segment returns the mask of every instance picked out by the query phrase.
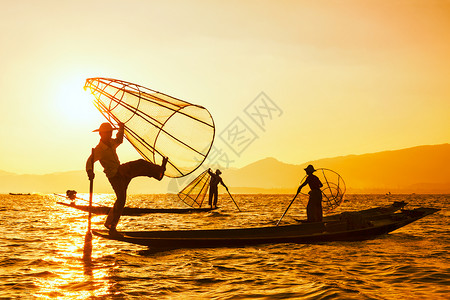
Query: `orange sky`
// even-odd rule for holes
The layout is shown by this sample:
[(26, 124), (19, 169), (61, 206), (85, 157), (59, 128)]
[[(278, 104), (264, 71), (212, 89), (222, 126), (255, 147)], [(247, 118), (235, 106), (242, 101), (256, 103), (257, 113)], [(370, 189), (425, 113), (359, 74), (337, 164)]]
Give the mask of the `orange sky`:
[[(450, 135), (450, 1), (444, 1), (217, 1), (44, 1), (9, 1), (2, 1), (0, 13), (0, 108), (2, 115), (0, 122), (0, 170), (19, 173), (45, 173), (83, 169), (91, 147), (96, 145), (99, 136), (90, 132), (103, 120), (90, 101), (88, 93), (83, 91), (84, 80), (89, 77), (110, 77), (133, 82), (206, 107), (214, 117), (218, 136), (238, 117), (251, 128), (258, 138), (238, 155), (231, 151), (220, 138), (216, 138), (214, 146), (228, 153), (233, 166), (241, 166), (270, 155), (284, 162), (299, 163), (320, 158), (404, 148), (418, 145), (448, 143)], [(262, 130), (245, 113), (245, 109), (261, 92), (265, 93), (282, 112), (267, 120)], [(118, 148), (122, 162), (139, 157), (129, 144)]]

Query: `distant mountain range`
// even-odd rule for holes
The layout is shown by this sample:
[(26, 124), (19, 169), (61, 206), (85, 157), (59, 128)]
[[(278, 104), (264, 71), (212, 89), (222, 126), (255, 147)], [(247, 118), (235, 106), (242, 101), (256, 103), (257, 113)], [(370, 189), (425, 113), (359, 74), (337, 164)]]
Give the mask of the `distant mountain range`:
[[(297, 165), (284, 163), (272, 158), (262, 159), (239, 169), (233, 169), (223, 170), (223, 179), (233, 193), (295, 193), (300, 181), (305, 174), (304, 169), (308, 164), (312, 164), (317, 168), (325, 168), (334, 170), (342, 176), (346, 184), (348, 193), (450, 193), (450, 143), (441, 145), (421, 146), (405, 149), (358, 155), (352, 155), (316, 160)], [(88, 192), (89, 184), (85, 171), (73, 171), (40, 175), (21, 175), (0, 171), (0, 193), (28, 193), (32, 192), (49, 193), (64, 193), (68, 189), (76, 189), (79, 193)], [(180, 190), (187, 184), (192, 178), (174, 180), (167, 177), (160, 182), (146, 178), (138, 178), (132, 181), (129, 188), (129, 194), (172, 193)], [(114, 193), (102, 171), (97, 171), (94, 186), (95, 193)]]
[(293, 165), (280, 162), (273, 158), (267, 158), (256, 162), (240, 169), (226, 171), (226, 177), (229, 185), (245, 189), (253, 188), (253, 192), (275, 189), (279, 192), (286, 193), (294, 193), (305, 173), (303, 169), (310, 163), (317, 168), (324, 168), (331, 169), (337, 172), (344, 178), (348, 193), (450, 193), (450, 144), (421, 146), (399, 150), (381, 152), (359, 155), (351, 155), (317, 160), (298, 165)]

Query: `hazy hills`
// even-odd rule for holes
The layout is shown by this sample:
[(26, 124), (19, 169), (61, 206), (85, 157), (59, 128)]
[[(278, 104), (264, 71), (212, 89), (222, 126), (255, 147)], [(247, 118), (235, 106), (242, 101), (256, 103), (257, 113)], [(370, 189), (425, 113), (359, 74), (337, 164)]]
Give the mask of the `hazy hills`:
[(305, 174), (303, 168), (312, 163), (316, 168), (326, 168), (331, 169), (339, 173), (346, 183), (348, 192), (353, 193), (450, 193), (450, 144), (421, 146), (399, 150), (382, 152), (360, 155), (353, 155), (323, 159), (305, 163), (301, 165), (293, 165), (282, 163), (272, 158), (261, 160), (238, 170), (226, 171), (227, 181), (231, 186), (251, 188), (275, 188), (282, 192), (294, 193), (300, 181)]
[[(348, 193), (450, 193), (450, 143), (441, 145), (421, 146), (399, 150), (381, 152), (359, 155), (352, 155), (323, 159), (298, 165), (287, 164), (272, 158), (268, 158), (258, 161), (239, 169), (224, 170), (222, 177), (233, 193), (294, 193), (301, 179), (306, 174), (303, 170), (308, 164), (312, 164), (317, 168), (327, 168), (338, 172), (345, 180)], [(21, 175), (0, 171), (0, 193), (23, 193), (34, 192), (51, 193), (56, 192), (63, 193), (68, 189), (74, 189), (80, 192), (88, 192), (89, 184), (84, 171), (74, 171), (41, 175)], [(159, 182), (145, 178), (137, 178), (130, 184), (129, 193), (160, 193), (175, 192), (181, 189), (187, 182), (182, 179), (177, 181), (167, 178)], [(95, 192), (102, 193), (109, 193), (113, 192), (103, 173), (98, 169), (94, 185)]]

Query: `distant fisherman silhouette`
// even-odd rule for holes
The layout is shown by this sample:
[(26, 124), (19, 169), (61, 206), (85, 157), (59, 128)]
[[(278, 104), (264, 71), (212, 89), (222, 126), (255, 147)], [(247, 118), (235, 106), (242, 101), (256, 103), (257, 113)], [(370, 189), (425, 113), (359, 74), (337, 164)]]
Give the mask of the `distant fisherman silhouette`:
[(310, 190), (309, 195), (309, 199), (306, 210), (307, 210), (307, 222), (321, 222), (323, 217), (322, 206), (322, 195), (321, 188), (323, 185), (318, 177), (312, 174), (316, 171), (312, 165), (309, 165), (304, 169), (308, 175), (304, 182), (298, 187), (297, 193), (300, 193), (301, 189), (306, 185), (309, 184)]
[[(226, 189), (228, 192), (228, 188), (225, 184), (220, 176), (222, 174), (220, 170), (218, 168), (215, 173), (211, 172), (211, 169), (208, 169), (208, 173), (209, 173), (211, 177), (208, 204), (212, 207), (216, 208), (217, 207), (218, 195), (218, 184), (221, 183)], [(213, 199), (214, 196), (214, 201)]]
[[(116, 129), (112, 127), (110, 123), (102, 123), (100, 127), (92, 132), (99, 132), (101, 138), (99, 143), (94, 150), (94, 162), (99, 160), (110, 183), (116, 195), (117, 199), (112, 209), (110, 210), (104, 225), (109, 229), (110, 235), (118, 235), (116, 228), (125, 205), (127, 188), (132, 179), (139, 176), (145, 176), (161, 180), (164, 175), (168, 158), (164, 158), (161, 166), (154, 164), (142, 159), (136, 160), (121, 164), (116, 153), (116, 148), (123, 142), (124, 130), (124, 124), (120, 122), (116, 138), (112, 138), (112, 131)], [(86, 171), (91, 181), (95, 176), (92, 167), (93, 164), (91, 154), (86, 163)]]
[(66, 193), (66, 197), (71, 200), (71, 203), (69, 203), (75, 205), (75, 201), (77, 194), (78, 193), (74, 190), (67, 190)]

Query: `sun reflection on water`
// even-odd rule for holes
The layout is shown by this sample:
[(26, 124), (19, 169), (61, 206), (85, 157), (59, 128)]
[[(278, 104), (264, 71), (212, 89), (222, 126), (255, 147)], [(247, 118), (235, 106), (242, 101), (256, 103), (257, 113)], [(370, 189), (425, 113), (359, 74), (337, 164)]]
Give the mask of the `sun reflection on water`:
[[(38, 289), (34, 294), (34, 297), (46, 299), (51, 299), (55, 298), (64, 299), (86, 299), (92, 297), (100, 297), (103, 295), (109, 295), (111, 287), (116, 283), (110, 280), (106, 280), (110, 275), (112, 270), (118, 267), (115, 263), (103, 258), (111, 256), (117, 251), (109, 247), (107, 242), (95, 238), (91, 259), (87, 261), (82, 260), (86, 233), (88, 228), (87, 219), (87, 213), (77, 211), (71, 208), (53, 204), (52, 214), (46, 215), (47, 226), (53, 229), (48, 232), (49, 237), (47, 242), (47, 246), (51, 252), (41, 259), (51, 265), (58, 265), (59, 267), (49, 272), (45, 272), (43, 276), (35, 277), (34, 283)], [(95, 199), (98, 204), (103, 203), (107, 204), (111, 202), (111, 195), (96, 195)], [(93, 227), (100, 227), (104, 220), (105, 216), (92, 215), (92, 223)], [(57, 239), (51, 238), (54, 230), (65, 230), (64, 238)], [(57, 197), (52, 196), (48, 196), (49, 200), (60, 201)], [(82, 193), (79, 197), (86, 197)]]
[(42, 298), (53, 299), (55, 296), (62, 299), (86, 299), (90, 297), (99, 297), (103, 295), (108, 295), (114, 282), (109, 281), (104, 278), (108, 278), (111, 268), (118, 268), (113, 266), (96, 267), (88, 266), (89, 272), (86, 271), (86, 266), (79, 262), (78, 264), (72, 264), (66, 268), (58, 272), (54, 275), (36, 279), (35, 284), (39, 287), (39, 291), (34, 294), (35, 297)]
[[(341, 300), (364, 295), (371, 298), (399, 299), (425, 295), (442, 296), (448, 277), (444, 262), (448, 261), (448, 244), (442, 243), (448, 235), (448, 213), (444, 211), (415, 222), (388, 235), (361, 242), (335, 242), (313, 245), (286, 244), (236, 248), (194, 249), (181, 249), (163, 252), (142, 251), (143, 247), (93, 237), (91, 260), (82, 260), (87, 226), (87, 213), (56, 204), (60, 199), (53, 196), (40, 195), (27, 198), (1, 198), (0, 239), (0, 298), (80, 299), (101, 298), (125, 298), (131, 295), (142, 298), (188, 299), (207, 298), (237, 298), (258, 295), (262, 298), (325, 298), (338, 295)], [(236, 195), (235, 199), (244, 212), (238, 213), (230, 199), (222, 198), (220, 210), (216, 212), (184, 215), (152, 214), (137, 217), (124, 215), (119, 224), (120, 230), (138, 230), (192, 228), (225, 228), (258, 226), (272, 224), (277, 221), (291, 200), (293, 195)], [(167, 197), (163, 195), (131, 195), (126, 205), (137, 207), (168, 207)], [(363, 209), (393, 201), (382, 197), (351, 196), (342, 206), (344, 210)], [(448, 200), (436, 197), (429, 200), (422, 195), (414, 202), (408, 198), (411, 205), (448, 207)], [(293, 204), (285, 219), (289, 223), (300, 217), (304, 210), (300, 201)], [(94, 196), (95, 201), (110, 206), (114, 201), (113, 195), (99, 195)], [(106, 217), (93, 215), (92, 228), (102, 228)]]

